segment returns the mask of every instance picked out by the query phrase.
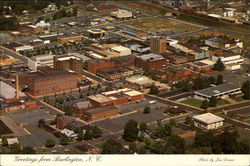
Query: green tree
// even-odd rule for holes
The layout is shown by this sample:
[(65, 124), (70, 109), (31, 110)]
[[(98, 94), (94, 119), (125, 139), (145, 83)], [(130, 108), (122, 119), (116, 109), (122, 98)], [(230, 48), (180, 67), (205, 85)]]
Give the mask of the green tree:
[(159, 88), (158, 87), (154, 85), (155, 86), (151, 86), (150, 89), (149, 94), (158, 94), (159, 92)]
[(214, 65), (213, 68), (214, 70), (223, 71), (225, 68), (225, 66), (221, 60), (222, 59), (218, 59)]
[(151, 110), (150, 107), (146, 106), (143, 111), (144, 114), (149, 114)]
[(136, 141), (138, 138), (138, 133), (139, 131), (138, 126), (138, 122), (134, 120), (131, 120), (129, 121), (125, 124), (123, 136), (122, 136), (124, 140), (131, 142)]
[(27, 146), (23, 148), (23, 154), (36, 154), (36, 152), (33, 147), (29, 146)]
[(105, 154), (119, 154), (123, 148), (122, 144), (120, 142), (110, 139), (106, 141), (102, 146), (102, 152), (100, 153)]
[(93, 126), (92, 126), (91, 130), (92, 128), (92, 133), (94, 138), (97, 138), (102, 136), (102, 130), (95, 125)]
[(148, 129), (147, 124), (148, 123), (143, 122), (141, 124), (140, 122), (139, 130), (142, 131), (146, 131)]
[(208, 100), (203, 100), (201, 106), (199, 106), (203, 109), (207, 109), (209, 107), (209, 103)]
[(212, 96), (209, 100), (209, 106), (211, 107), (215, 107), (217, 104), (217, 98), (214, 96)]
[(38, 122), (38, 126), (41, 127), (39, 126), (45, 125), (45, 120), (44, 119), (40, 119)]
[(49, 139), (47, 141), (46, 139), (46, 143), (45, 146), (49, 148), (54, 147), (55, 146), (55, 142), (53, 140)]
[(134, 153), (137, 153), (138, 149), (136, 144), (134, 143), (130, 143), (129, 146), (129, 150)]
[(216, 85), (219, 85), (223, 83), (223, 76), (221, 75), (219, 75), (217, 76)]
[(60, 144), (63, 145), (68, 145), (69, 143), (68, 137), (67, 139), (64, 135), (60, 140)]
[(91, 129), (91, 127), (87, 128), (85, 133), (84, 136), (84, 140), (89, 140), (93, 139), (93, 133)]
[(243, 99), (250, 99), (250, 81), (248, 80), (249, 81), (245, 81), (242, 85), (241, 90), (243, 94)]
[(176, 123), (175, 119), (171, 119), (170, 122), (171, 127), (172, 126), (176, 126)]
[(65, 115), (72, 116), (73, 115), (73, 111), (71, 107), (67, 106), (64, 108)]
[(183, 154), (185, 151), (185, 140), (182, 138), (178, 136), (174, 135), (175, 136), (170, 136), (167, 140), (167, 142), (166, 146), (167, 150), (165, 150), (165, 153), (170, 154)]

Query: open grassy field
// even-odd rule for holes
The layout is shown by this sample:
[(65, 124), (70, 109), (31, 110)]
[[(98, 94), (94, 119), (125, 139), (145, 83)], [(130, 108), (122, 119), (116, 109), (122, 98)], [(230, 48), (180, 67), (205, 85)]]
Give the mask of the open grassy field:
[(134, 27), (145, 31), (160, 30), (164, 31), (179, 30), (189, 31), (193, 31), (199, 29), (196, 27), (192, 26), (182, 23), (181, 23), (166, 19), (154, 19), (152, 20), (140, 21), (131, 23), (130, 25)]
[(133, 1), (134, 2), (130, 1), (126, 1), (122, 3), (127, 3), (129, 5), (139, 8), (146, 10), (147, 10), (154, 13), (159, 14), (165, 15), (166, 13), (166, 11), (162, 9), (157, 8), (149, 5), (143, 4)]
[(197, 107), (199, 107), (199, 109), (202, 103), (202, 100), (197, 100), (199, 99), (190, 98), (192, 99), (188, 99), (180, 102), (182, 103)]
[(220, 22), (204, 18), (182, 13), (178, 17), (177, 15), (177, 19), (184, 21), (185, 21), (198, 24), (205, 26), (209, 26), (212, 27), (225, 29), (237, 32), (244, 33), (250, 33), (250, 27), (245, 25), (232, 24), (230, 23)]

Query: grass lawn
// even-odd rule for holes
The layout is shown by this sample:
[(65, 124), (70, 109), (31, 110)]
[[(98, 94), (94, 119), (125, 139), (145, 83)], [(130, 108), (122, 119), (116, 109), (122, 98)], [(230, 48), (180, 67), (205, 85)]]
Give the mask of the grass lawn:
[(201, 108), (200, 107), (202, 103), (202, 100), (191, 98), (192, 99), (188, 99), (180, 102), (186, 104), (193, 106)]
[(228, 104), (229, 104), (229, 102), (225, 100), (221, 99), (220, 99), (218, 100), (217, 101), (217, 106), (222, 106)]
[(128, 25), (130, 25), (134, 27), (145, 31), (160, 30), (166, 31), (177, 30), (193, 31), (198, 29), (199, 28), (182, 23), (181, 23), (166, 19), (152, 19), (150, 20), (134, 22)]
[(176, 18), (180, 20), (181, 20), (198, 24), (205, 26), (209, 26), (217, 28), (227, 29), (232, 31), (244, 33), (250, 33), (250, 29), (249, 26), (243, 25), (234, 24), (222, 22), (220, 22), (208, 19), (195, 16), (187, 14), (183, 14), (183, 13)]

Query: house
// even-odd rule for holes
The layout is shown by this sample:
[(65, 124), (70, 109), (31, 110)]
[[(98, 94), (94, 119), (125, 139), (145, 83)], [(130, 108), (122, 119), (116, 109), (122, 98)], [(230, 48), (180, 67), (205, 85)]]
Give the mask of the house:
[(56, 122), (56, 126), (57, 128), (62, 129), (69, 124), (74, 122), (75, 120), (75, 118), (70, 116), (64, 115), (57, 117)]
[(222, 118), (211, 113), (207, 113), (203, 114), (194, 116), (193, 115), (194, 125), (197, 127), (209, 130), (213, 129), (217, 129), (223, 126), (223, 124), (224, 118)]
[(19, 142), (17, 138), (8, 138), (7, 140), (8, 146), (14, 145), (15, 144), (19, 144)]
[(204, 89), (193, 92), (195, 93), (194, 98), (204, 100), (208, 100), (212, 97), (222, 98), (226, 98), (230, 95), (241, 93), (241, 88), (238, 86), (234, 84), (230, 83), (226, 83), (213, 87), (211, 87)]
[(64, 128), (64, 129), (59, 132), (69, 138), (73, 138), (76, 139), (78, 134), (77, 135), (74, 131)]

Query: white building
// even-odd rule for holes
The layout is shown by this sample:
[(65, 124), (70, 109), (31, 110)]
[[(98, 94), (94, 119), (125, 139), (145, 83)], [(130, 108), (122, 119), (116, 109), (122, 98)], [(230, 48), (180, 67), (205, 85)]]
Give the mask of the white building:
[(119, 53), (120, 56), (124, 56), (131, 55), (131, 49), (130, 49), (126, 47), (120, 46), (115, 46), (117, 47), (112, 47), (111, 50), (115, 52)]
[(131, 18), (133, 16), (132, 12), (125, 10), (121, 10), (121, 9), (115, 12), (112, 12), (111, 15), (113, 17), (121, 19), (126, 18)]
[(212, 56), (212, 60), (213, 62), (217, 62), (218, 59), (220, 59), (224, 64), (227, 70), (234, 70), (239, 69), (241, 68), (241, 64), (245, 63), (244, 62), (244, 58), (241, 57), (241, 55), (237, 55), (232, 54), (232, 55), (216, 56)]
[(19, 142), (17, 138), (8, 138), (7, 140), (8, 146), (15, 145), (13, 144), (18, 144)]
[(211, 87), (204, 89), (193, 92), (195, 93), (194, 98), (202, 100), (208, 100), (213, 96), (219, 98), (225, 98), (229, 96), (230, 95), (241, 93), (241, 88), (238, 86), (231, 83), (226, 83), (213, 87)]
[(29, 69), (31, 69), (33, 71), (37, 71), (37, 67), (42, 66), (48, 66), (53, 67), (53, 57), (56, 55), (47, 54), (46, 55), (42, 55), (34, 56), (28, 59), (28, 65)]
[(65, 127), (63, 130), (62, 129), (60, 133), (64, 135), (69, 138), (75, 138), (73, 139), (77, 138), (78, 133), (77, 135), (74, 131), (66, 129)]
[(225, 8), (223, 14), (224, 17), (233, 17), (234, 16), (234, 12), (237, 10), (233, 8)]
[(203, 114), (194, 116), (193, 115), (194, 125), (197, 127), (209, 130), (214, 129), (215, 129), (219, 128), (223, 126), (223, 123), (224, 119), (211, 113), (207, 113)]
[[(16, 97), (16, 89), (8, 84), (2, 81), (0, 81), (0, 96), (4, 98), (5, 99), (11, 99)], [(19, 90), (19, 96), (22, 97), (26, 96), (24, 93)]]
[(238, 47), (243, 48), (243, 42), (242, 42), (238, 40), (227, 40), (217, 37), (213, 37), (211, 38), (210, 38), (206, 40), (205, 39), (205, 44), (211, 47), (216, 48), (228, 48), (236, 46), (240, 46)]

